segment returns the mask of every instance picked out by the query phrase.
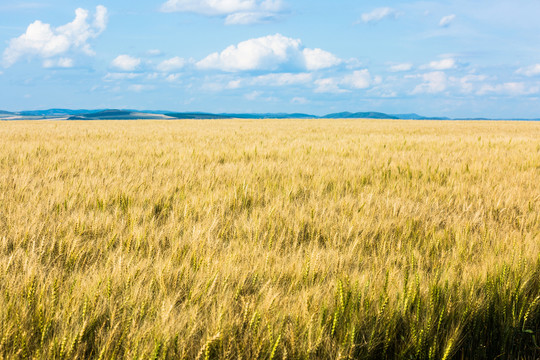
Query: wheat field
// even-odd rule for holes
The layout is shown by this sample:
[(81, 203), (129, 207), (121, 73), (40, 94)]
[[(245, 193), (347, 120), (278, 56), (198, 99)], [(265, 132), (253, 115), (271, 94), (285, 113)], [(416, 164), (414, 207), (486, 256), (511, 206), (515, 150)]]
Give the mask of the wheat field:
[(188, 120), (184, 121), (0, 122), (0, 359), (396, 359), (537, 359), (540, 355), (540, 122), (488, 122), (353, 120)]

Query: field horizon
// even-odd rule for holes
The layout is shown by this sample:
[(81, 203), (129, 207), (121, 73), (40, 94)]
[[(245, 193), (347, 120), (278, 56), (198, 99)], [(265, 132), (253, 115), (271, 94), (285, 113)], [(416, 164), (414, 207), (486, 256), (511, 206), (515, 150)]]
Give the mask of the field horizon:
[(414, 113), (395, 113), (376, 111), (358, 111), (354, 112), (346, 111), (328, 113), (320, 115), (315, 115), (311, 113), (263, 112), (235, 112), (182, 111), (135, 109), (115, 109), (111, 108), (99, 109), (83, 109), (51, 108), (50, 109), (38, 110), (5, 111), (0, 109), (0, 120), (16, 121), (49, 119), (68, 120), (173, 120), (178, 119), (191, 120), (200, 119), (208, 120), (227, 119), (231, 120), (238, 119), (289, 119), (293, 120), (304, 119), (376, 119), (389, 120), (393, 119), (408, 120), (456, 120), (519, 121), (540, 121), (540, 118), (533, 117), (529, 118), (516, 117), (512, 118), (470, 117), (463, 117), (455, 118), (444, 116), (427, 116)]
[(61, 121), (5, 121), (0, 125), (0, 299), (0, 358), (50, 359), (95, 358), (104, 359), (464, 359), (538, 359), (540, 351), (540, 123), (524, 121), (450, 121), (338, 119), (223, 119), (219, 120)]

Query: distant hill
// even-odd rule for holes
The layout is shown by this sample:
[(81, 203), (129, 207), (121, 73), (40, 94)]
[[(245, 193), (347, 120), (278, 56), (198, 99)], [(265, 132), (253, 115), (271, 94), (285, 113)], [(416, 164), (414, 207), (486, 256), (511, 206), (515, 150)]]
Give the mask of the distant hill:
[[(482, 118), (457, 118), (453, 120), (460, 120), (479, 121), (492, 120), (494, 119)], [(514, 119), (517, 120), (526, 120), (524, 119)]]
[(415, 113), (411, 113), (407, 114), (394, 114), (392, 115), (400, 119), (424, 119), (424, 117), (419, 115)]
[(68, 120), (126, 120), (149, 119), (171, 119), (171, 117), (161, 114), (155, 114), (143, 112), (137, 112), (126, 110), (109, 109), (96, 112), (85, 113), (68, 117)]
[(17, 115), (13, 113), (8, 111), (0, 110), (0, 119), (4, 120), (9, 119), (7, 120), (11, 119)]
[(317, 116), (308, 114), (298, 113), (241, 113), (231, 114), (228, 113), (220, 115), (225, 115), (234, 118), (258, 119), (282, 119), (293, 118), (297, 119), (302, 118), (317, 118)]
[(84, 114), (81, 116), (88, 118), (117, 117), (122, 117), (129, 116), (133, 114), (134, 113), (130, 111), (120, 110), (110, 109), (112, 110), (105, 110), (97, 112)]
[(165, 115), (173, 118), (180, 119), (225, 119), (232, 118), (232, 116), (225, 115), (221, 114), (216, 114), (197, 112), (190, 113), (188, 112), (184, 112), (180, 113), (166, 113)]
[(394, 114), (390, 114), (379, 112), (339, 112), (321, 116), (302, 113), (219, 113), (197, 112), (178, 112), (163, 110), (110, 109), (97, 109), (93, 110), (79, 109), (74, 110), (70, 109), (55, 108), (43, 110), (28, 110), (17, 112), (13, 112), (0, 110), (0, 118), (3, 120), (30, 120), (34, 119), (38, 120), (43, 119), (74, 120), (108, 120), (167, 119), (230, 119), (234, 118), (249, 119), (315, 119), (319, 118), (336, 119), (340, 118), (387, 119), (420, 120), (506, 120), (539, 121), (539, 118), (524, 119), (520, 118), (510, 119), (468, 118), (463, 118), (453, 119), (446, 117), (431, 117), (420, 115), (416, 113)]
[(341, 113), (337, 113), (329, 114), (322, 117), (325, 118), (359, 118), (382, 119), (397, 119), (399, 118), (392, 115), (387, 114), (378, 112), (358, 112), (354, 113), (348, 112), (339, 112)]
[[(81, 109), (77, 110), (67, 109), (49, 109), (45, 110), (36, 110), (22, 111), (17, 113), (18, 115), (23, 116), (34, 116), (55, 117), (69, 116), (72, 115), (83, 114), (91, 112), (92, 110)], [(98, 111), (97, 109), (92, 111)]]
[(296, 118), (294, 119), (303, 118), (318, 118), (314, 115), (305, 114), (301, 113), (258, 113), (221, 113), (217, 114), (198, 112), (182, 112), (180, 113), (165, 113), (165, 115), (179, 119), (228, 119), (232, 118), (251, 119), (279, 119)]
[(392, 115), (400, 119), (417, 120), (450, 120), (450, 118), (446, 117), (428, 117), (419, 115), (415, 113), (411, 113), (407, 114), (394, 114)]

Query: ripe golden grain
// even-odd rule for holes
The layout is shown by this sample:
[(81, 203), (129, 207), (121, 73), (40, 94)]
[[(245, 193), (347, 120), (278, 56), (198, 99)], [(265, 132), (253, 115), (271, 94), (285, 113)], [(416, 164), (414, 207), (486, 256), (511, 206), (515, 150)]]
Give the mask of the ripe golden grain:
[(538, 357), (540, 315), (540, 122), (441, 122), (346, 120), (222, 120), (212, 121), (2, 122), (0, 131), (0, 358), (63, 358), (317, 358), (448, 358)]

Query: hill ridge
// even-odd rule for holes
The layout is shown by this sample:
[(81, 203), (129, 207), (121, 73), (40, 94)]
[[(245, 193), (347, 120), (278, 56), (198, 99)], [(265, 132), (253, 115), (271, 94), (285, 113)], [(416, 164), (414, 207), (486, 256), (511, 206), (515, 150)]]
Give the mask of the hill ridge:
[(39, 119), (84, 120), (115, 120), (160, 119), (228, 119), (236, 118), (247, 119), (334, 119), (342, 118), (347, 119), (359, 118), (372, 119), (429, 120), (508, 120), (539, 121), (540, 118), (521, 118), (499, 119), (484, 117), (472, 117), (468, 118), (464, 117), (457, 118), (425, 116), (414, 113), (392, 114), (374, 111), (360, 112), (353, 112), (345, 111), (332, 113), (320, 116), (304, 113), (285, 113), (281, 112), (273, 113), (216, 113), (200, 111), (187, 111), (183, 112), (162, 110), (113, 109), (96, 109), (92, 110), (84, 109), (74, 109), (53, 108), (42, 110), (34, 110), (12, 111), (0, 110), (0, 119), (6, 120)]

